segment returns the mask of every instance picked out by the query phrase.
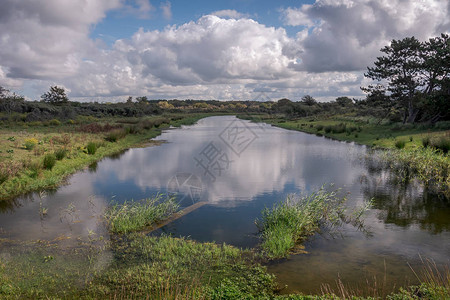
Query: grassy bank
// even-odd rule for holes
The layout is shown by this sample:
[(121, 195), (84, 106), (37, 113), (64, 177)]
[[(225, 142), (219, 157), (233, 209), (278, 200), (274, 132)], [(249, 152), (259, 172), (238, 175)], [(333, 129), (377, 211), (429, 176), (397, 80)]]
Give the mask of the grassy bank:
[(54, 122), (14, 123), (8, 124), (0, 129), (0, 202), (26, 193), (42, 189), (49, 189), (54, 188), (61, 184), (67, 176), (107, 156), (119, 153), (131, 147), (151, 144), (151, 139), (159, 135), (162, 129), (172, 126), (190, 125), (209, 114), (195, 114), (189, 115), (173, 114), (162, 116), (154, 116), (142, 118), (115, 118), (97, 120), (93, 118), (88, 118), (64, 123), (54, 120)]
[(450, 140), (450, 122), (439, 122), (434, 125), (426, 124), (408, 124), (381, 122), (380, 119), (368, 117), (359, 117), (348, 115), (335, 115), (330, 117), (319, 115), (311, 117), (292, 119), (288, 119), (283, 115), (263, 115), (256, 115), (238, 116), (258, 122), (265, 122), (282, 128), (301, 131), (344, 141), (353, 141), (357, 143), (373, 147), (386, 149), (388, 148), (395, 149), (397, 141), (404, 141), (404, 149), (414, 149), (423, 147), (424, 140), (428, 140), (429, 147), (433, 144), (446, 150), (449, 145), (446, 141)]

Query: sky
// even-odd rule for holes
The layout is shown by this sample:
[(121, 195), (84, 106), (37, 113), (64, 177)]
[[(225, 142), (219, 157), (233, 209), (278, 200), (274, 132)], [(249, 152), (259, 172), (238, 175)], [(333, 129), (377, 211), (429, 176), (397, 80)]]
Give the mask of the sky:
[(308, 94), (321, 101), (329, 101), (341, 96), (360, 98), (364, 96), (359, 87), (372, 83), (363, 74), (381, 54), (380, 49), (395, 39), (413, 36), (423, 41), (450, 31), (450, 0), (228, 0), (224, 1), (138, 0), (1, 0), (0, 17), (0, 85), (32, 100), (37, 100), (53, 85), (64, 87), (72, 101), (118, 102), (131, 97), (146, 96), (150, 99), (192, 99), (251, 100), (288, 98), (296, 102)]

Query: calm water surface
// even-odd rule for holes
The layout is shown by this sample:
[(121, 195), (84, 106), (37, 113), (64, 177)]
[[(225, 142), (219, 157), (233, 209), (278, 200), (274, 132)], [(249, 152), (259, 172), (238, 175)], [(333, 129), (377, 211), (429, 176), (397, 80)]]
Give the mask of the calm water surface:
[[(107, 235), (99, 216), (110, 203), (153, 196), (158, 193), (177, 192), (184, 207), (203, 200), (207, 204), (157, 231), (179, 236), (189, 236), (194, 240), (224, 242), (241, 247), (254, 247), (257, 243), (257, 230), (254, 223), (263, 208), (283, 199), (290, 193), (306, 194), (327, 183), (332, 183), (348, 195), (348, 207), (356, 207), (373, 198), (375, 207), (367, 213), (365, 221), (369, 234), (357, 230), (350, 226), (343, 227), (337, 236), (316, 235), (305, 244), (307, 254), (297, 255), (271, 264), (268, 269), (276, 274), (280, 283), (287, 286), (285, 292), (301, 291), (306, 293), (319, 291), (321, 283), (334, 284), (337, 279), (354, 286), (376, 278), (379, 283), (385, 276), (391, 284), (402, 285), (416, 282), (408, 264), (415, 266), (419, 264), (420, 257), (431, 258), (438, 264), (448, 264), (450, 249), (450, 205), (448, 201), (431, 195), (414, 185), (399, 187), (390, 182), (389, 174), (365, 162), (364, 158), (369, 151), (366, 147), (273, 127), (239, 120), (230, 116), (205, 118), (195, 125), (167, 131), (156, 139), (166, 142), (159, 146), (131, 149), (120, 155), (106, 159), (71, 177), (66, 185), (51, 194), (21, 198), (0, 208), (0, 237), (18, 240), (51, 240), (69, 236), (68, 243), (79, 237), (85, 237), (91, 232)], [(47, 209), (46, 215), (40, 214), (43, 208)]]

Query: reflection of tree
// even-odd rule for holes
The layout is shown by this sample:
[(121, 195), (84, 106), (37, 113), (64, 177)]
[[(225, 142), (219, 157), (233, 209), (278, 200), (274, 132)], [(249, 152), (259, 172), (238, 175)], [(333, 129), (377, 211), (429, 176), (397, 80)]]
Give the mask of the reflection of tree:
[[(38, 193), (33, 192), (29, 192), (31, 193), (24, 194), (19, 198), (13, 198), (8, 200), (2, 201), (0, 201), (0, 213), (4, 213), (9, 212), (13, 213), (16, 209), (20, 207), (25, 206), (27, 202), (31, 202), (35, 201), (38, 197), (37, 198)], [(43, 189), (39, 192), (45, 192), (46, 195), (51, 196), (55, 194), (57, 190), (58, 189), (52, 188), (54, 189)]]
[(112, 160), (116, 160), (120, 159), (122, 155), (126, 153), (128, 150), (127, 148), (126, 150), (120, 151), (116, 153), (112, 154), (108, 156), (107, 157)]
[(369, 158), (365, 162), (367, 174), (361, 175), (360, 180), (362, 184), (365, 197), (374, 199), (373, 208), (380, 210), (379, 217), (385, 223), (405, 227), (416, 224), (422, 229), (435, 234), (450, 230), (450, 201), (442, 195), (438, 195), (421, 186), (414, 181), (399, 181), (397, 176), (396, 176), (376, 163), (373, 159)]
[(15, 199), (7, 201), (0, 201), (0, 211), (1, 213), (5, 212), (14, 211), (14, 210), (18, 205), (17, 200)]

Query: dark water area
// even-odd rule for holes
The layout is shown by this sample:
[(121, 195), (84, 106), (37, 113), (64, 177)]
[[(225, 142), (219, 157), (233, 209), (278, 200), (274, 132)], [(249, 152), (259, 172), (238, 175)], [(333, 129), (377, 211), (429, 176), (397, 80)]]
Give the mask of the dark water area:
[(448, 200), (428, 192), (413, 182), (407, 185), (392, 184), (390, 173), (370, 163), (371, 150), (359, 145), (331, 140), (326, 138), (236, 119), (232, 116), (203, 118), (195, 125), (165, 131), (157, 140), (166, 141), (159, 146), (131, 149), (120, 155), (102, 160), (88, 169), (70, 177), (67, 184), (54, 192), (17, 199), (9, 205), (0, 207), (0, 237), (19, 241), (66, 239), (68, 244), (80, 237), (86, 237), (93, 233), (108, 236), (100, 216), (109, 204), (132, 199), (136, 200), (162, 193), (177, 193), (183, 207), (205, 200), (205, 205), (153, 233), (186, 236), (199, 241), (213, 241), (243, 247), (258, 246), (257, 229), (254, 222), (264, 207), (270, 207), (290, 194), (307, 194), (330, 182), (348, 196), (348, 208), (359, 207), (373, 198), (373, 208), (365, 214), (366, 233), (348, 225), (342, 227), (337, 235), (317, 234), (305, 243), (306, 254), (294, 255), (287, 259), (271, 263), (268, 270), (276, 275), (281, 285), (288, 285), (284, 292), (298, 291), (306, 293), (320, 291), (322, 283), (334, 284), (338, 278), (352, 286), (362, 285), (376, 277), (380, 283), (385, 277), (390, 286), (400, 286), (417, 282), (409, 266), (416, 267), (421, 265), (420, 257), (433, 259), (437, 264), (450, 264), (450, 205)]

